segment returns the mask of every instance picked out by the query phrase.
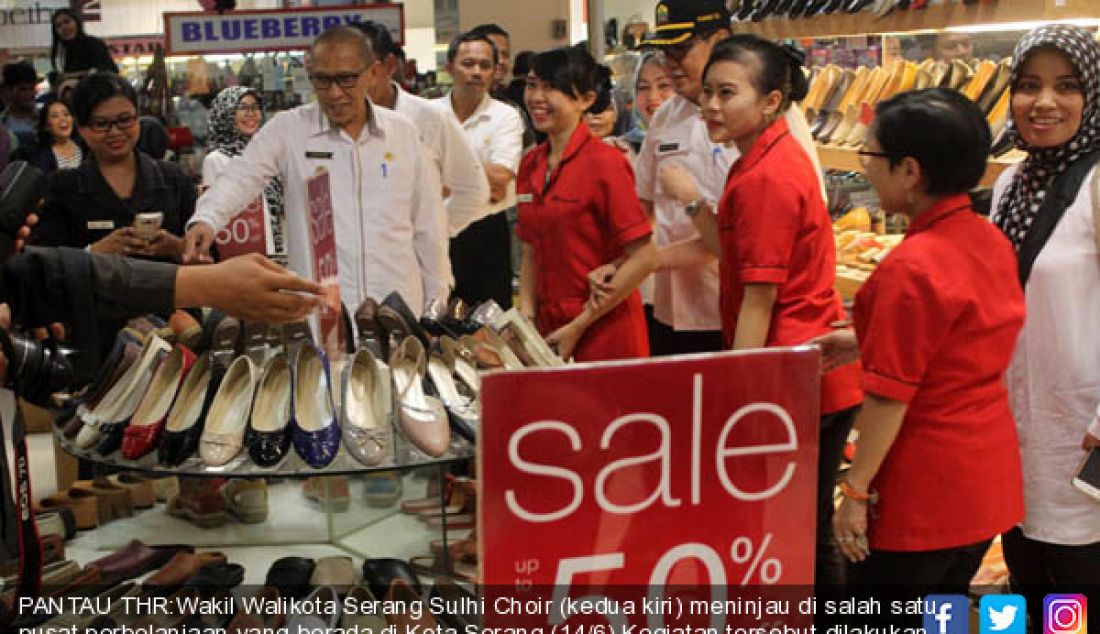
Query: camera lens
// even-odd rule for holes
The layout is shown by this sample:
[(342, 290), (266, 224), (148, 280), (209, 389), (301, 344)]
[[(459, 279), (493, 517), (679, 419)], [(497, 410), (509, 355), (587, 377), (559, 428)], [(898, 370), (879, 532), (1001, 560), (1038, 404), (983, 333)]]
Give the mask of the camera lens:
[(59, 349), (52, 340), (41, 342), (17, 333), (9, 332), (8, 337), (11, 343), (11, 348), (6, 385), (15, 389), (17, 395), (34, 404), (48, 407), (50, 395), (70, 389), (73, 381), (73, 365), (67, 353)]

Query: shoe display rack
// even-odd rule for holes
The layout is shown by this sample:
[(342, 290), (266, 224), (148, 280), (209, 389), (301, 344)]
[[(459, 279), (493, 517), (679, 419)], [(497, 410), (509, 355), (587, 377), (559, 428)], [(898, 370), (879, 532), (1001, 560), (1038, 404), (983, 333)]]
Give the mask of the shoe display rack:
[(474, 458), (474, 446), (468, 441), (456, 435), (452, 436), (448, 450), (441, 457), (429, 457), (403, 438), (398, 437), (394, 443), (393, 453), (376, 465), (367, 467), (350, 455), (343, 446), (329, 465), (321, 468), (314, 468), (303, 461), (297, 454), (290, 452), (280, 464), (272, 467), (263, 467), (252, 462), (245, 451), (223, 466), (210, 466), (197, 456), (193, 456), (177, 467), (168, 467), (158, 463), (156, 453), (150, 453), (137, 460), (127, 460), (117, 453), (105, 457), (92, 450), (81, 450), (69, 439), (60, 434), (55, 434), (58, 446), (75, 457), (116, 469), (135, 471), (157, 475), (171, 475), (193, 477), (243, 478), (301, 478), (360, 474), (384, 471), (405, 471), (427, 467), (444, 466)]
[[(84, 510), (79, 551), (123, 550), (134, 538), (152, 546), (176, 543), (215, 549), (270, 550), (334, 549), (353, 556), (406, 558), (425, 571), (457, 574), (453, 554), (476, 561), (475, 539), (463, 533), (475, 530), (476, 497), (470, 479), (461, 477), (475, 456), (476, 429), (480, 426), (479, 371), (555, 366), (562, 363), (525, 318), (488, 301), (471, 310), (457, 301), (446, 307), (433, 305), (418, 319), (395, 292), (379, 303), (368, 299), (354, 313), (356, 341), (328, 354), (316, 347), (304, 322), (271, 329), (208, 311), (200, 322), (178, 311), (167, 324), (153, 315), (134, 320), (122, 330), (98, 375), (84, 392), (74, 397), (56, 421), (55, 448), (94, 465), (95, 477), (49, 498), (49, 506)], [(126, 486), (112, 484), (105, 474), (118, 471), (138, 479), (175, 481), (176, 493), (157, 498), (165, 507), (127, 502)], [(427, 482), (450, 483), (436, 492)]]

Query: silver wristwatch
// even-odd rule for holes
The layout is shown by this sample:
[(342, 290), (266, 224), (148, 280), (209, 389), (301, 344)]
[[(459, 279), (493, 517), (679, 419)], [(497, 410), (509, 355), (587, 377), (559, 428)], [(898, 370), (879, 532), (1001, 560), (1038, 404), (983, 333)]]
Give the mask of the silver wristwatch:
[(684, 209), (687, 216), (693, 218), (702, 210), (705, 200), (701, 198), (692, 201), (686, 204)]

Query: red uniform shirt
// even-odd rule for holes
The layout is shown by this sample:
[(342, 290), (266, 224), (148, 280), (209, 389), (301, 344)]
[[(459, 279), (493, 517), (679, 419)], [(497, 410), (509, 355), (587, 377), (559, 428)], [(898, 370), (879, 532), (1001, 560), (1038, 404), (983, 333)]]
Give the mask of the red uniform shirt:
[(941, 549), (977, 543), (1013, 527), (1023, 516), (1022, 476), (1017, 436), (1003, 378), (1024, 321), (1025, 307), (1013, 249), (998, 229), (972, 212), (967, 195), (947, 197), (914, 220), (905, 239), (882, 263), (857, 293), (854, 315), (864, 369), (863, 388), (869, 393), (909, 404), (899, 434), (871, 485), (881, 494), (870, 527), (870, 546), (876, 549), (908, 551)]
[[(588, 273), (621, 257), (627, 244), (649, 236), (652, 230), (636, 195), (633, 171), (623, 153), (593, 137), (583, 121), (574, 131), (547, 188), (546, 180), (549, 145), (545, 142), (527, 154), (521, 162), (517, 179), (518, 224), (516, 235), (535, 250), (539, 331), (545, 336), (567, 324), (581, 313), (590, 294)], [(621, 303), (588, 328), (575, 347), (574, 359), (586, 361), (649, 356), (646, 325), (640, 296), (636, 290)]]
[[(755, 283), (776, 284), (777, 293), (765, 345), (769, 347), (798, 345), (832, 330), (832, 323), (846, 318), (839, 294), (835, 290), (835, 243), (831, 221), (822, 198), (817, 173), (801, 145), (791, 136), (785, 119), (779, 119), (763, 132), (746, 155), (732, 166), (718, 212), (721, 251), (720, 268), (720, 298), (725, 346), (732, 346), (745, 285)], [(858, 364), (847, 365), (823, 376), (821, 411), (824, 415), (853, 407), (862, 401)]]

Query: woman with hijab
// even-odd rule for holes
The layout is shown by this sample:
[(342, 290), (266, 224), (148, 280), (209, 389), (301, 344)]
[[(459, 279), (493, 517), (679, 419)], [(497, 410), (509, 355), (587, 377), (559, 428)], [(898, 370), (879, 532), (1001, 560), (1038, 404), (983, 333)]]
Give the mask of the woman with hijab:
[[(1026, 513), (1023, 522), (1003, 536), (1004, 551), (1014, 590), (1026, 595), (1033, 619), (1042, 619), (1043, 594), (1065, 588), (1094, 586), (1100, 578), (1100, 503), (1074, 488), (1071, 482), (1088, 450), (1100, 445), (1100, 339), (1095, 326), (1100, 307), (1100, 254), (1094, 222), (1097, 162), (1100, 157), (1100, 47), (1087, 30), (1069, 25), (1048, 25), (1032, 31), (1020, 41), (1014, 54), (1008, 133), (1017, 147), (1027, 152), (1026, 160), (1003, 173), (994, 188), (993, 220), (1017, 249), (1028, 314), (1007, 375), (1007, 385), (1020, 440)], [(1050, 206), (1060, 176), (1070, 170), (1087, 172), (1071, 203)], [(1060, 218), (1049, 212), (1056, 207), (1066, 208)], [(1054, 225), (1044, 245), (1039, 239)]]
[(84, 73), (91, 70), (97, 70), (118, 73), (118, 67), (111, 57), (108, 47), (102, 39), (89, 35), (85, 32), (83, 22), (76, 12), (66, 7), (55, 11), (52, 18), (52, 31), (51, 62), (53, 68), (66, 74), (75, 73)]
[[(211, 105), (209, 121), (208, 153), (203, 161), (202, 182), (208, 188), (225, 170), (232, 158), (241, 154), (252, 137), (262, 125), (263, 113), (259, 95), (253, 88), (234, 86), (221, 91)], [(282, 226), (283, 216), (283, 190), (280, 178), (273, 178), (268, 182), (263, 198), (265, 215), (270, 232), (268, 241), (269, 255), (278, 259), (286, 256)]]
[(646, 52), (640, 57), (635, 75), (632, 116), (634, 125), (621, 137), (630, 144), (636, 153), (640, 150), (650, 120), (663, 103), (675, 95), (675, 89), (671, 79), (664, 67), (662, 55), (655, 52)]

